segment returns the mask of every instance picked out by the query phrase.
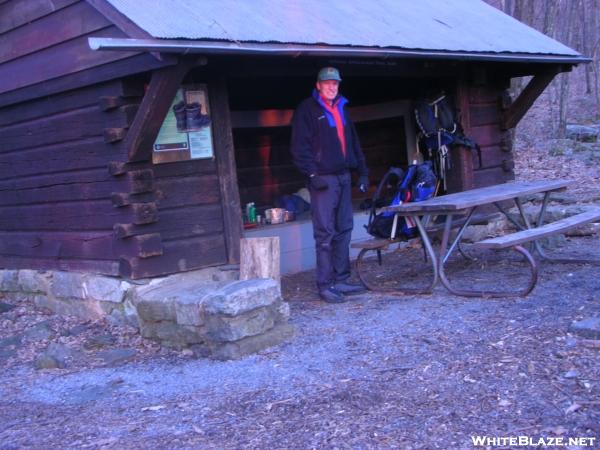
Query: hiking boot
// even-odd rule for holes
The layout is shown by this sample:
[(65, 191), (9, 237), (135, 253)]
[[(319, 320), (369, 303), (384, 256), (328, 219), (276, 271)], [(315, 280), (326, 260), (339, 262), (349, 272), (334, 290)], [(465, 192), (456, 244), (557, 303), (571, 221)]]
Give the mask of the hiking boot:
[(209, 125), (210, 121), (209, 116), (201, 113), (202, 109), (200, 103), (194, 103), (187, 105), (186, 109), (187, 123), (188, 129), (194, 129), (196, 130)]
[(335, 290), (336, 290), (344, 295), (348, 295), (361, 293), (366, 291), (366, 288), (362, 284), (354, 283), (353, 283), (346, 280), (338, 282), (334, 285)]
[(336, 289), (333, 286), (326, 289), (319, 291), (319, 295), (322, 300), (329, 303), (342, 303), (346, 301), (343, 295)]
[(185, 105), (183, 101), (182, 101), (173, 106), (173, 110), (176, 120), (176, 126), (178, 131), (182, 132), (186, 130), (187, 126), (187, 121), (186, 110)]

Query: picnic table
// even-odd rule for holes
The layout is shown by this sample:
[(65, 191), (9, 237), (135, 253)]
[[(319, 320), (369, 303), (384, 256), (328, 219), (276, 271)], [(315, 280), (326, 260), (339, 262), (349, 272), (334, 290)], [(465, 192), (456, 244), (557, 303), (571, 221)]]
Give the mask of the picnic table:
[[(562, 233), (572, 228), (600, 219), (600, 207), (547, 224), (545, 224), (547, 206), (552, 193), (564, 190), (574, 182), (571, 180), (543, 180), (539, 181), (519, 181), (479, 188), (432, 198), (428, 200), (384, 207), (382, 211), (393, 212), (395, 216), (391, 236), (395, 236), (400, 216), (416, 224), (425, 253), (432, 266), (433, 276), (429, 285), (421, 289), (398, 289), (403, 292), (430, 293), (438, 281), (453, 294), (464, 296), (489, 296), (493, 297), (526, 296), (535, 286), (538, 276), (538, 265), (532, 253), (537, 253), (540, 258), (554, 262), (598, 262), (597, 260), (585, 259), (553, 258), (545, 254), (539, 242), (541, 238)], [(467, 227), (472, 224), (476, 211), (487, 205), (493, 205), (516, 226), (517, 231), (503, 236), (483, 240), (472, 244), (475, 248), (499, 250), (510, 248), (522, 255), (527, 263), (530, 270), (529, 281), (524, 288), (511, 290), (459, 289), (451, 284), (445, 271), (445, 264), (456, 248), (460, 249), (460, 242)], [(376, 251), (381, 262), (381, 251), (386, 249), (389, 244), (398, 240), (376, 239), (353, 245), (361, 248), (357, 260), (357, 273), (368, 288), (378, 291), (379, 287), (366, 281), (363, 267), (364, 259), (370, 251)], [(531, 196), (535, 194), (543, 194), (543, 198), (536, 221), (532, 224), (525, 213), (522, 198)], [(436, 251), (432, 244), (431, 235), (438, 227), (432, 226), (432, 217), (445, 217), (442, 228), (441, 243)], [(508, 202), (515, 202), (519, 212), (519, 219), (512, 218), (505, 206)], [(459, 228), (452, 242), (450, 238), (452, 230)], [(531, 243), (531, 251), (521, 244)]]

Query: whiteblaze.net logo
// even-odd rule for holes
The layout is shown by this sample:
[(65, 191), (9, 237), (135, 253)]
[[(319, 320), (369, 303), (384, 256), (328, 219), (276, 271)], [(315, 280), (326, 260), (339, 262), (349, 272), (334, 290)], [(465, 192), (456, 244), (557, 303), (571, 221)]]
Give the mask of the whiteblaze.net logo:
[(584, 446), (592, 447), (596, 444), (597, 438), (593, 437), (541, 437), (519, 436), (492, 437), (488, 436), (471, 436), (472, 444), (476, 447), (504, 447), (508, 446), (515, 447), (532, 447), (541, 448), (549, 447)]

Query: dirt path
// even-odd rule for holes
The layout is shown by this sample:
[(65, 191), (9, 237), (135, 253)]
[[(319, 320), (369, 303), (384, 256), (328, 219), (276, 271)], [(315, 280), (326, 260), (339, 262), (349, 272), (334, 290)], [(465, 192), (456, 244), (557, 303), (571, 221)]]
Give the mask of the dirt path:
[[(155, 348), (101, 324), (83, 324), (47, 315), (52, 336), (19, 344), (17, 355), (0, 361), (5, 366), (0, 375), (0, 449), (27, 448), (430, 448), (452, 449), (473, 448), (471, 436), (525, 436), (600, 437), (600, 343), (568, 334), (571, 322), (587, 317), (600, 317), (600, 279), (597, 267), (582, 265), (543, 265), (541, 280), (530, 298), (513, 300), (467, 299), (450, 296), (439, 288), (430, 296), (362, 295), (343, 305), (330, 305), (317, 301), (310, 272), (283, 279), (284, 294), (292, 307), (292, 321), (298, 333), (291, 342), (238, 361), (220, 362), (198, 359), (189, 354)], [(35, 370), (31, 362), (43, 344), (62, 340), (75, 351), (65, 369)], [(109, 346), (134, 349), (137, 355), (123, 362), (108, 362), (100, 357), (102, 349), (89, 345), (108, 333), (115, 338)], [(40, 314), (23, 305), (0, 316), (7, 323), (25, 323), (28, 314)], [(593, 240), (578, 237), (569, 244), (589, 249)], [(498, 278), (490, 269), (479, 275), (488, 280)], [(59, 332), (80, 326), (80, 335)], [(499, 270), (510, 278), (511, 267), (504, 265)]]

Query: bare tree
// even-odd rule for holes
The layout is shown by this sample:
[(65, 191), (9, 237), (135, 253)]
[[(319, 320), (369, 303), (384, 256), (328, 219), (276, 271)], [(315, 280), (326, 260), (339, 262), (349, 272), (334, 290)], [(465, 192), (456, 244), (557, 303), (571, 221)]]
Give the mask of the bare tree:
[[(567, 100), (569, 87), (569, 74), (564, 73), (559, 76), (560, 80), (559, 97), (559, 119), (557, 133), (559, 138), (563, 138), (566, 134), (566, 120), (568, 108)], [(575, 0), (570, 2), (566, 2), (565, 8), (566, 12), (565, 18), (565, 22), (561, 28), (563, 37), (562, 42), (568, 45), (571, 42), (573, 17), (578, 3)]]

